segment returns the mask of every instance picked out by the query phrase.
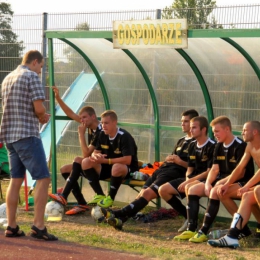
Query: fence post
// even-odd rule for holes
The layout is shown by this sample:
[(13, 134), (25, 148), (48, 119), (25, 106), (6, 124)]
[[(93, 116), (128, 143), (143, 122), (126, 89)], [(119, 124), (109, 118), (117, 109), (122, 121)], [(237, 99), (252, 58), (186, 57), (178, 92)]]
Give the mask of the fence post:
[[(47, 19), (48, 15), (47, 13), (43, 13), (42, 26), (42, 54), (44, 58), (45, 59), (46, 59), (47, 51), (47, 42), (44, 31), (47, 30)], [(43, 67), (42, 70), (42, 84), (45, 88), (46, 84), (46, 62), (45, 62)]]
[(161, 19), (161, 9), (156, 9), (156, 19)]

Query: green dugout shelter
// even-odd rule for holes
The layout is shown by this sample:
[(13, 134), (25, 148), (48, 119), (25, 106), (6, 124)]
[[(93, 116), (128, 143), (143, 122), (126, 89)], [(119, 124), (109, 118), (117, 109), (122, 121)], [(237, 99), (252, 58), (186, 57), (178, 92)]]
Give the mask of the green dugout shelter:
[[(98, 113), (108, 109), (113, 109), (117, 112), (119, 119), (119, 125), (128, 130), (135, 137), (138, 147), (138, 157), (145, 162), (151, 162), (161, 160), (172, 151), (175, 141), (183, 135), (180, 125), (180, 115), (185, 110), (193, 108), (210, 121), (216, 116), (225, 115), (230, 118), (233, 126), (234, 133), (239, 135), (245, 122), (251, 120), (259, 120), (260, 116), (259, 106), (260, 94), (260, 50), (260, 29), (206, 29), (202, 30), (188, 30), (188, 48), (184, 49), (159, 48), (155, 49), (113, 49), (112, 31), (46, 31), (45, 34), (48, 41), (49, 75), (49, 86), (55, 85), (55, 58), (56, 48), (54, 42), (60, 42), (71, 47), (85, 60), (87, 68), (86, 73), (95, 75), (97, 83), (92, 89), (85, 102), (90, 103)], [(56, 144), (55, 128), (58, 121), (67, 118), (62, 116), (55, 116), (55, 103), (53, 92), (50, 90), (51, 112), (51, 143)], [(52, 172), (56, 173), (57, 165), (57, 159), (63, 151), (56, 151), (57, 147), (52, 144)], [(56, 190), (56, 174), (53, 175), (53, 189)]]

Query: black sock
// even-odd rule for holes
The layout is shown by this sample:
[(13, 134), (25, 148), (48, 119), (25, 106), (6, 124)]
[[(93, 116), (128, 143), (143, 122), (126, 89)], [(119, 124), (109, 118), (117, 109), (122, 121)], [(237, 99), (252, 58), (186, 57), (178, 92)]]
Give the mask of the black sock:
[(74, 187), (74, 185), (77, 185), (77, 182), (80, 176), (81, 169), (81, 165), (78, 163), (74, 162), (72, 167), (72, 171), (68, 178), (66, 179), (66, 183), (63, 190), (62, 194), (66, 201), (70, 193)]
[(130, 217), (134, 216), (141, 210), (146, 206), (147, 206), (149, 202), (143, 197), (140, 197), (140, 198), (134, 201), (123, 208), (121, 210), (113, 211), (115, 215), (115, 217), (120, 218), (126, 217)]
[(121, 176), (119, 177), (111, 176), (110, 183), (110, 189), (109, 194), (112, 200), (114, 200), (118, 190), (122, 182), (122, 178)]
[(66, 181), (70, 174), (71, 173), (66, 173), (68, 172), (65, 173), (61, 173), (62, 176), (65, 180)]
[(90, 168), (90, 169), (83, 170), (84, 175), (88, 180), (90, 185), (96, 194), (101, 195), (105, 195), (100, 184), (99, 180), (99, 176), (96, 172), (94, 168)]
[(241, 232), (241, 229), (239, 229), (235, 227), (234, 228), (230, 228), (227, 234), (227, 236), (232, 237), (230, 238), (238, 239), (239, 236)]
[[(72, 192), (77, 201), (79, 205), (87, 205), (87, 203), (82, 193), (79, 185), (77, 180), (74, 185), (72, 189)], [(79, 175), (80, 174), (82, 170), (81, 169), (81, 165), (77, 163), (74, 162), (72, 167), (72, 171), (78, 171)], [(62, 173), (63, 178), (66, 180), (67, 180), (70, 174), (68, 173)]]
[(188, 200), (186, 210), (187, 208), (187, 215), (189, 223), (188, 224), (188, 228), (187, 230), (195, 232), (197, 228), (198, 222), (199, 204), (200, 197), (196, 195), (188, 195)]
[(176, 195), (173, 195), (171, 199), (167, 201), (168, 204), (178, 212), (179, 212), (180, 215), (184, 216), (185, 219), (187, 219), (187, 212), (186, 208), (182, 203), (180, 199), (178, 199)]
[(205, 234), (207, 234), (212, 224), (216, 217), (219, 210), (220, 202), (219, 200), (211, 199), (209, 199), (209, 202), (207, 207), (206, 212), (204, 216), (203, 225), (201, 229), (201, 231)]

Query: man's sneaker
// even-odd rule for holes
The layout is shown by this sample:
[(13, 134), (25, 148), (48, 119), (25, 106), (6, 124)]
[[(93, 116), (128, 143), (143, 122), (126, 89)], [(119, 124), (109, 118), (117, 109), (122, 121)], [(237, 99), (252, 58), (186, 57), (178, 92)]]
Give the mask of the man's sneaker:
[(71, 209), (66, 212), (65, 214), (68, 215), (74, 215), (80, 213), (82, 213), (88, 210), (90, 210), (89, 206), (85, 205), (78, 205), (76, 206), (75, 206)]
[(67, 206), (67, 201), (62, 195), (58, 194), (49, 194), (49, 197), (53, 200), (60, 203), (65, 206), (66, 204)]
[(123, 224), (122, 220), (118, 218), (110, 217), (111, 218), (107, 219), (107, 223), (111, 226), (112, 226), (116, 229), (118, 230), (122, 230)]
[(198, 232), (195, 236), (189, 239), (190, 242), (196, 243), (200, 243), (208, 241), (208, 239), (207, 235), (206, 235), (202, 232)]
[(245, 225), (241, 231), (238, 237), (239, 240), (246, 237), (250, 236), (252, 233), (249, 227), (247, 226), (249, 225)]
[(110, 196), (108, 196), (106, 197), (97, 203), (97, 205), (103, 208), (108, 208), (112, 206), (114, 201), (112, 200)]
[(235, 239), (230, 237), (226, 235), (225, 236), (219, 239), (213, 240), (208, 240), (207, 244), (214, 247), (225, 247), (234, 248), (234, 249), (240, 246), (239, 245), (238, 239)]
[(188, 240), (196, 235), (197, 232), (195, 232), (187, 230), (188, 231), (185, 231), (181, 234), (177, 236), (176, 236), (172, 239), (179, 241), (183, 241)]
[(96, 206), (98, 202), (104, 199), (105, 198), (107, 197), (104, 195), (98, 195), (96, 194), (93, 199), (94, 200), (89, 201), (88, 204), (88, 205), (92, 206)]
[(255, 235), (256, 238), (260, 238), (260, 228), (256, 228)]
[(108, 219), (112, 217), (115, 217), (112, 211), (113, 210), (106, 209), (101, 207), (101, 210), (106, 220), (107, 219)]
[(187, 230), (188, 224), (188, 219), (186, 219), (183, 224), (178, 230), (178, 232), (183, 232)]

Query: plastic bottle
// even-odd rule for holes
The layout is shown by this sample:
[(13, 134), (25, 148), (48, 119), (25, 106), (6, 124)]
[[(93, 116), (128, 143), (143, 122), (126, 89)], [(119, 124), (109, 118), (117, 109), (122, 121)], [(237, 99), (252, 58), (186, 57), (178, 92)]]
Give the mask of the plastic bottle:
[(131, 174), (132, 178), (132, 179), (139, 180), (143, 180), (144, 181), (148, 179), (150, 177), (148, 175), (138, 171), (135, 171), (135, 172)]
[(48, 214), (50, 215), (45, 215), (45, 220), (49, 222), (58, 222), (62, 220), (62, 214), (58, 214), (52, 215)]
[(229, 229), (224, 229), (226, 230), (214, 230), (209, 233), (208, 238), (211, 239), (218, 239), (222, 237), (228, 233)]

